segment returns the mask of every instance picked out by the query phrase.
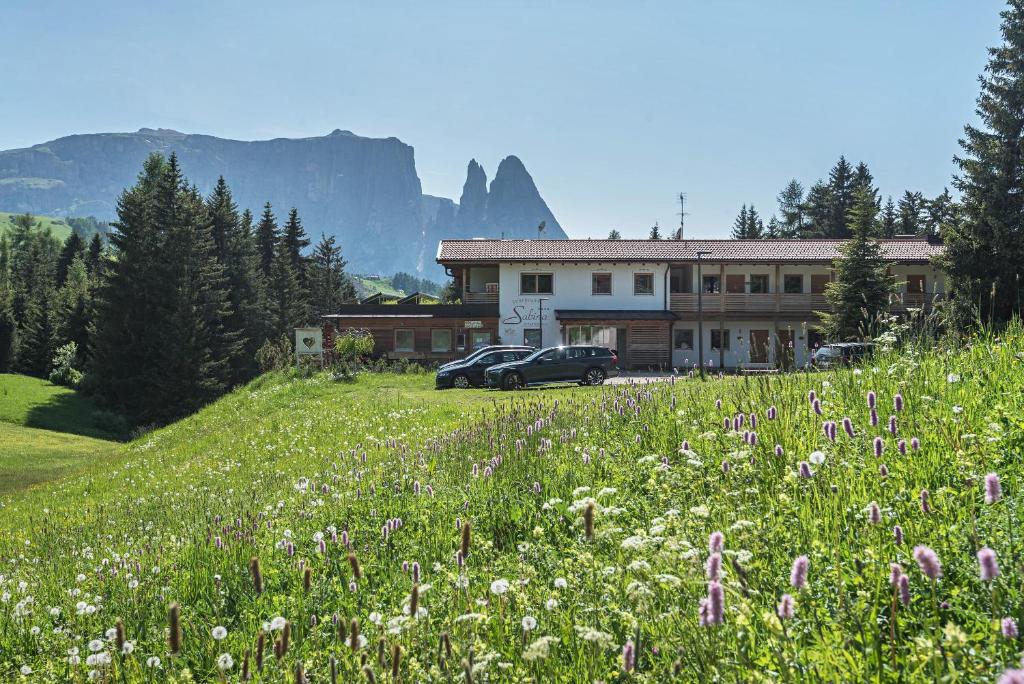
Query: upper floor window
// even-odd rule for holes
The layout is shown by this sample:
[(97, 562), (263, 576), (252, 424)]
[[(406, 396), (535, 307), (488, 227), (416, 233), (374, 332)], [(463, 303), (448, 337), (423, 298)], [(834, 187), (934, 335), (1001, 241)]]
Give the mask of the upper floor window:
[(766, 274), (752, 274), (750, 277), (750, 294), (767, 294), (769, 291), (769, 276)]
[(520, 277), (520, 294), (553, 294), (553, 274), (522, 273)]
[(803, 291), (803, 274), (788, 274), (784, 276), (784, 292), (787, 294), (801, 294)]
[(654, 273), (634, 273), (634, 295), (654, 295)]
[(726, 274), (726, 292), (730, 294), (745, 294), (746, 280), (744, 274)]
[(611, 273), (592, 273), (592, 295), (612, 295), (612, 277)]
[(811, 294), (823, 294), (825, 291), (825, 286), (830, 280), (830, 275), (826, 274), (815, 274), (811, 276)]
[(691, 266), (680, 266), (678, 267), (672, 267), (670, 271), (670, 292), (675, 294), (690, 293), (692, 292)]
[(720, 276), (714, 275), (703, 275), (702, 292), (705, 294), (719, 294), (721, 291), (721, 280)]

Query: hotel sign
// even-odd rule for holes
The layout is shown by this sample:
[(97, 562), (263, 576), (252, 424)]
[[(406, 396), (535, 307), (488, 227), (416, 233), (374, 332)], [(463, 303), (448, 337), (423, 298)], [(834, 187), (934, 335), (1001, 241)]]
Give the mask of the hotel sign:
[(467, 329), (479, 329), (483, 327), (482, 321), (476, 320), (468, 320), (464, 322), (464, 327)]

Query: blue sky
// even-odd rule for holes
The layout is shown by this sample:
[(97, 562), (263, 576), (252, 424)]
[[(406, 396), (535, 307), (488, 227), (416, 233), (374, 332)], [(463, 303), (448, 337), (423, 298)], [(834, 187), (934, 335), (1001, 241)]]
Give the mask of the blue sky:
[(645, 237), (650, 225), (676, 226), (679, 190), (688, 193), (687, 233), (694, 237), (725, 237), (741, 204), (753, 202), (764, 216), (774, 210), (776, 193), (793, 176), (808, 186), (826, 173), (840, 154), (868, 163), (884, 196), (911, 188), (932, 196), (948, 185), (963, 124), (972, 119), (987, 46), (997, 44), (1001, 1), (983, 0), (748, 2), (338, 2), (192, 1), (165, 2), (4, 0), (0, 13), (5, 45), (0, 50), (0, 149), (30, 145), (73, 133), (161, 127), (242, 139), (323, 135), (338, 127), (371, 137), (397, 137), (414, 146), (424, 192), (458, 199), (469, 158), (479, 160), (491, 178), (501, 158), (512, 153), (522, 158), (559, 221), (572, 237), (602, 237), (616, 227), (626, 236)]

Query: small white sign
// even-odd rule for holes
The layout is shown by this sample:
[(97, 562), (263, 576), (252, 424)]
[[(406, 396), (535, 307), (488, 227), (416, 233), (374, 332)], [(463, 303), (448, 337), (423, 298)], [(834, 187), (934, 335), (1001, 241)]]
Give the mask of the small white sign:
[(297, 358), (304, 356), (322, 356), (323, 352), (323, 332), (321, 328), (314, 328), (295, 328), (295, 346)]
[(478, 329), (483, 327), (482, 321), (476, 320), (467, 320), (464, 327), (467, 329)]

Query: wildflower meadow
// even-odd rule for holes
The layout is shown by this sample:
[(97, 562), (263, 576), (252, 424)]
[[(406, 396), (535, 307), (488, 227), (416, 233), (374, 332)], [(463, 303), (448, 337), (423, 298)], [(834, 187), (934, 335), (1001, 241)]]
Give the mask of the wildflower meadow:
[(665, 382), (499, 392), (432, 392), (425, 376), (363, 376), (351, 383), (334, 383), (327, 373), (304, 379), (268, 374), (188, 419), (139, 438), (75, 476), (0, 497), (0, 681), (236, 681), (310, 682), (1021, 681), (1022, 540), (1019, 513), (1024, 435), (1024, 330), (1015, 329), (950, 348), (885, 351), (857, 369), (744, 378), (679, 377)]

